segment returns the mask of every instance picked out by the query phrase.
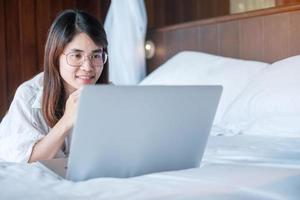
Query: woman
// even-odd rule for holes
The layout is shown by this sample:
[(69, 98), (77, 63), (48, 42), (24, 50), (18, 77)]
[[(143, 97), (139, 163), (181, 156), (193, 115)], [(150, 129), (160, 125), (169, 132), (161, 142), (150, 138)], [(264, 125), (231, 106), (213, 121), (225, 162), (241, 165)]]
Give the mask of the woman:
[(101, 24), (92, 16), (82, 11), (66, 10), (59, 15), (53, 23), (49, 31), (45, 49), (44, 62), (44, 72), (19, 86), (9, 110), (0, 125), (0, 159), (8, 161), (19, 162), (29, 162), (67, 156), (69, 148), (70, 134), (75, 121), (78, 104), (82, 86), (89, 84), (94, 84), (99, 82), (99, 78), (103, 70), (104, 65), (107, 60), (107, 55), (106, 51), (107, 43), (106, 34)]

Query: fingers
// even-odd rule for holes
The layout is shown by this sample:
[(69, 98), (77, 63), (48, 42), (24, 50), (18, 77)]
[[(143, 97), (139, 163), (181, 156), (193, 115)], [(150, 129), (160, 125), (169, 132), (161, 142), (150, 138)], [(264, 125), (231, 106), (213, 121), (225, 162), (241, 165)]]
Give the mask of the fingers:
[(73, 92), (70, 96), (73, 96), (71, 97), (75, 99), (79, 99), (79, 98), (83, 89), (83, 87), (80, 88)]
[(83, 88), (84, 87), (82, 87), (78, 89), (73, 92), (72, 95), (78, 95), (82, 92)]

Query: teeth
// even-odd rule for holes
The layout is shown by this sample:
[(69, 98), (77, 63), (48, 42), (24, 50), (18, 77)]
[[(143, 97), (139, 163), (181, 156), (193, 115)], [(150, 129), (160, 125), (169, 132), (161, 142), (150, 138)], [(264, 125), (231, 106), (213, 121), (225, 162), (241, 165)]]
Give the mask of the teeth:
[(79, 76), (80, 79), (83, 79), (88, 80), (86, 79), (91, 79), (93, 77), (87, 76)]

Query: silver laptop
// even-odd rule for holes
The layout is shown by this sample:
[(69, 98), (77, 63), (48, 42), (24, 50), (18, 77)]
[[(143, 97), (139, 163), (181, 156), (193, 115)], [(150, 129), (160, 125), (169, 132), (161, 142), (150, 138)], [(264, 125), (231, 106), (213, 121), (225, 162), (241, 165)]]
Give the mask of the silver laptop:
[(85, 87), (81, 95), (77, 120), (72, 137), (70, 153), (68, 161), (61, 159), (56, 159), (42, 162), (62, 176), (66, 175), (67, 180), (80, 181), (100, 177), (110, 177), (123, 178), (137, 176), (150, 173), (199, 167), (201, 161), (222, 91), (222, 86), (102, 86), (97, 85)]

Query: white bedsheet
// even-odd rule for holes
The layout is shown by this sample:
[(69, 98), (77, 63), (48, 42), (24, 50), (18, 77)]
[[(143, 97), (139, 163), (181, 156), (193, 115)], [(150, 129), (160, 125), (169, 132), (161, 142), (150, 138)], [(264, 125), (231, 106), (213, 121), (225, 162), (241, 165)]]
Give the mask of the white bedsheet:
[(170, 172), (159, 173), (126, 179), (100, 178), (82, 182), (75, 183), (61, 179), (49, 172), (37, 164), (33, 164), (29, 165), (0, 162), (0, 199), (96, 199), (210, 199), (241, 199), (245, 200), (250, 199), (300, 199), (300, 138), (278, 138), (251, 136), (235, 136), (231, 137), (217, 136), (212, 136), (209, 141), (202, 164), (200, 168)]

